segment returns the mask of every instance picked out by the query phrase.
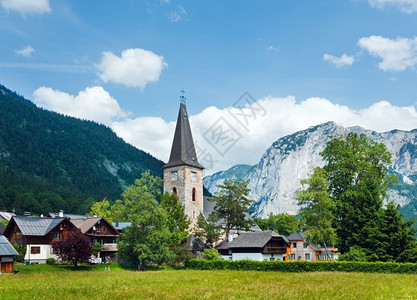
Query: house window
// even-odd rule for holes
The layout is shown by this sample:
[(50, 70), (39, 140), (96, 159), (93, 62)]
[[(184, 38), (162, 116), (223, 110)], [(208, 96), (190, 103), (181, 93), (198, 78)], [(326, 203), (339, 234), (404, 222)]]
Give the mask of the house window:
[(303, 248), (307, 248), (307, 243), (303, 243)]
[(193, 211), (193, 218), (195, 218), (195, 211)]
[(53, 239), (59, 239), (59, 234), (60, 233), (57, 232), (53, 233)]
[(171, 179), (172, 181), (176, 181), (178, 178), (178, 172), (177, 171), (173, 171), (172, 173), (171, 171)]
[(270, 261), (275, 261), (275, 258), (274, 257), (270, 257)]
[(297, 247), (297, 243), (295, 241), (293, 244), (293, 248), (296, 248)]
[(197, 189), (193, 188), (192, 193), (192, 201), (196, 201), (196, 190)]
[(50, 253), (53, 254), (58, 254), (58, 251), (56, 250), (52, 247), (50, 249)]
[(173, 187), (172, 192), (173, 194), (177, 195), (177, 191), (176, 187)]
[(191, 172), (191, 179), (192, 181), (196, 181), (197, 180), (197, 176), (196, 172)]
[(295, 253), (291, 254), (291, 260), (295, 260), (295, 254), (293, 254)]
[(40, 246), (32, 246), (31, 249), (31, 254), (40, 254)]
[(310, 260), (310, 253), (305, 253), (305, 260)]

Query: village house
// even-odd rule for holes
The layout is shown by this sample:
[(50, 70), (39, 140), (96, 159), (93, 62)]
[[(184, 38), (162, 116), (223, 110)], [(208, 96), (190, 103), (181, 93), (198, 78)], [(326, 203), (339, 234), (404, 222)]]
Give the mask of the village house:
[(85, 217), (81, 219), (71, 219), (72, 224), (81, 230), (82, 233), (90, 238), (92, 244), (99, 242), (102, 246), (100, 253), (100, 256), (109, 258), (113, 261), (116, 261), (117, 245), (117, 239), (119, 232), (114, 226), (103, 217)]
[(332, 261), (338, 259), (338, 254), (337, 249), (331, 247), (329, 248), (325, 248), (315, 245), (308, 244), (305, 237), (304, 233), (300, 232), (296, 232), (287, 237), (290, 242), (291, 242), (289, 252), (287, 255), (287, 260), (294, 260), (317, 261)]
[(18, 253), (5, 237), (5, 236), (0, 235), (0, 274), (9, 273), (13, 273), (14, 271), (14, 260)]
[(24, 216), (15, 216), (10, 221), (4, 233), (9, 240), (11, 244), (27, 245), (27, 249), (25, 257), (25, 261), (29, 263), (45, 263), (48, 258), (58, 259), (51, 245), (54, 240), (65, 238), (70, 231), (74, 230), (75, 226), (66, 218), (48, 218)]
[(233, 261), (246, 259), (250, 260), (263, 261), (265, 260), (270, 261), (278, 260), (282, 261), (286, 259), (290, 245), (290, 241), (284, 236), (278, 234), (273, 231), (255, 231), (253, 232), (244, 232), (235, 238), (223, 241), (216, 248), (225, 260), (231, 260)]

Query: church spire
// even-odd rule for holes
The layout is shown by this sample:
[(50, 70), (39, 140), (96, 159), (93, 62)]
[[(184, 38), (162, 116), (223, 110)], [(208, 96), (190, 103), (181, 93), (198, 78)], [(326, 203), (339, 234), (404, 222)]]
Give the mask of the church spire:
[(181, 97), (181, 101), (174, 137), (170, 157), (168, 162), (163, 168), (182, 165), (187, 165), (202, 169), (205, 168), (198, 163), (192, 135), (187, 113), (184, 94)]

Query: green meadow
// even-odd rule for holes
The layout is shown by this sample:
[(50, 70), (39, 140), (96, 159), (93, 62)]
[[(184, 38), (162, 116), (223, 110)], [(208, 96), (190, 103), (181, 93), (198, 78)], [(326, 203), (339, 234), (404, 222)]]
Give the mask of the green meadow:
[(81, 266), (77, 269), (71, 266), (49, 266), (45, 265), (17, 266), (19, 273), (0, 275), (0, 299), (163, 299), (308, 299), (412, 299), (417, 298), (417, 275), (329, 272), (293, 273), (250, 271), (234, 271), (218, 270), (214, 271), (180, 270), (166, 269), (141, 272), (122, 268), (116, 264), (111, 264), (106, 271), (104, 265), (94, 266)]

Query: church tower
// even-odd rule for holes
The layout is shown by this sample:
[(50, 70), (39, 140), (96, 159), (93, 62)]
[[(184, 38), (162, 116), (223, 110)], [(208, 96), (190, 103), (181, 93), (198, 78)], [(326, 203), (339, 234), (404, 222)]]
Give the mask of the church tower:
[(192, 135), (185, 103), (184, 97), (181, 97), (182, 101), (180, 107), (172, 146), (169, 160), (167, 164), (163, 167), (164, 171), (164, 192), (174, 193), (178, 196), (180, 201), (184, 206), (185, 212), (191, 221), (190, 227), (194, 228), (199, 214), (203, 212), (203, 171), (204, 167), (199, 164), (197, 158)]

